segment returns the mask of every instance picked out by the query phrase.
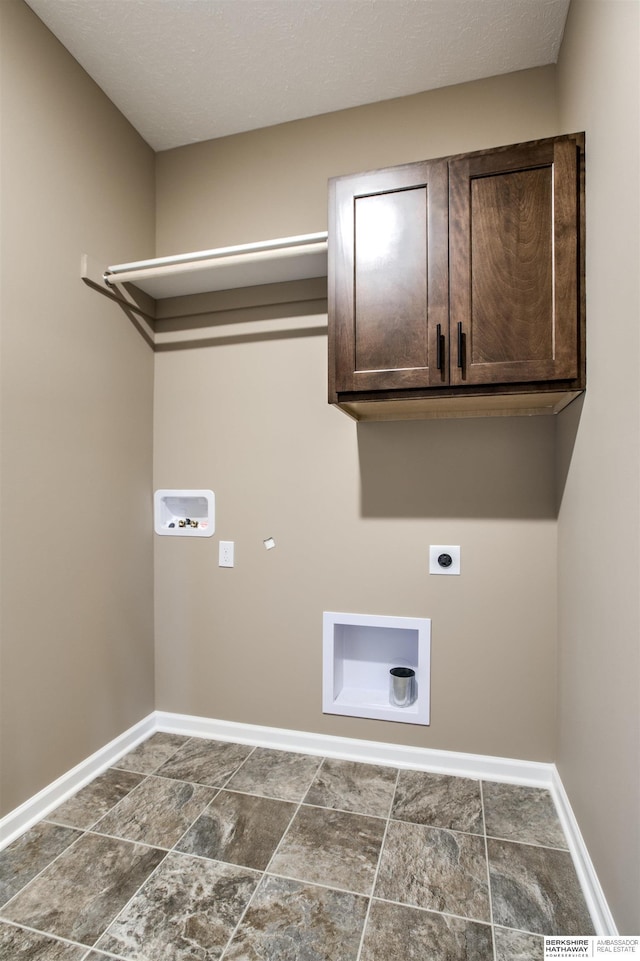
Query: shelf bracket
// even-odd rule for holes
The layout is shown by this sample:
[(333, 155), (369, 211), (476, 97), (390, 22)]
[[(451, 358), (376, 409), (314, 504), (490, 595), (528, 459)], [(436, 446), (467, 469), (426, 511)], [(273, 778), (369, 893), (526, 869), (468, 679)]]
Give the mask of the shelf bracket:
[(120, 305), (150, 346), (155, 349), (155, 335), (156, 303), (154, 299), (135, 288), (135, 293), (124, 284), (107, 283), (104, 271), (100, 263), (89, 255), (83, 254), (81, 258), (81, 278), (89, 286)]
[(98, 261), (87, 254), (83, 254), (81, 258), (81, 277), (83, 281), (93, 288), (153, 323), (156, 316), (156, 303), (154, 299), (136, 289), (135, 296), (130, 288), (123, 283), (116, 283), (111, 279), (107, 280), (107, 275)]

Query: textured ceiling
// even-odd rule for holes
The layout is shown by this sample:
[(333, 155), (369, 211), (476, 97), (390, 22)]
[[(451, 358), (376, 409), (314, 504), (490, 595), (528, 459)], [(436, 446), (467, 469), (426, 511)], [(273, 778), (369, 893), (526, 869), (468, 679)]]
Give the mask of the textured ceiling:
[(569, 0), (26, 0), (30, 6), (156, 151), (354, 106), (555, 62), (562, 37)]

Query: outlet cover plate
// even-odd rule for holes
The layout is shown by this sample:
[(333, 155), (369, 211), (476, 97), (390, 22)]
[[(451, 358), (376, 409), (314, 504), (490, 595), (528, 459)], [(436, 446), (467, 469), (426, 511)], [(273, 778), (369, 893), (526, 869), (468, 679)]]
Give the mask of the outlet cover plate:
[[(442, 545), (431, 545), (429, 549), (429, 574), (452, 575), (459, 575), (461, 571), (460, 566), (460, 546)], [(448, 555), (451, 559), (451, 563), (447, 566), (438, 561), (443, 555)]]
[(219, 543), (219, 567), (232, 568), (234, 567), (234, 541), (220, 541)]

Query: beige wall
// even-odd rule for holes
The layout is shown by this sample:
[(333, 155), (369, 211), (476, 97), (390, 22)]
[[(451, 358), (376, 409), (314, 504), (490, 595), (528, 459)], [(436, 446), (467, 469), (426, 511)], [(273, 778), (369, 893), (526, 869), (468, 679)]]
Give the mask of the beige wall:
[[(156, 685), (158, 709), (253, 723), (454, 750), (549, 761), (553, 758), (555, 722), (556, 544), (553, 420), (544, 418), (486, 419), (359, 426), (326, 403), (326, 303), (299, 306), (298, 328), (307, 317), (313, 328), (305, 335), (269, 336), (251, 311), (199, 319), (200, 344), (156, 354), (154, 453), (155, 487), (211, 487), (218, 497), (217, 536), (196, 541), (156, 537)], [(157, 165), (157, 253), (164, 254), (325, 229), (327, 178), (340, 173), (556, 134), (555, 69), (545, 68), (275, 127), (159, 154)], [(321, 627), (323, 610), (432, 617), (432, 724), (428, 728), (321, 714)], [(430, 543), (461, 544), (463, 576), (451, 578), (428, 576)], [(218, 537), (236, 542), (236, 568), (228, 571), (217, 567)], [(262, 541), (273, 535), (277, 548), (266, 553)]]
[[(636, 0), (573, 0), (558, 70), (545, 68), (351, 110), (168, 152), (157, 156), (157, 254), (162, 254), (325, 229), (327, 176), (574, 130), (587, 130), (589, 389), (556, 421), (542, 418), (357, 425), (326, 404), (326, 308), (323, 300), (263, 312), (250, 309), (201, 318), (195, 344), (156, 354), (153, 487), (213, 487), (219, 500), (216, 538), (193, 541), (156, 537), (156, 708), (233, 720), (557, 763), (620, 930), (636, 933), (640, 925), (639, 758), (639, 523), (638, 288), (638, 5)], [(152, 521), (150, 517), (153, 357), (130, 321), (78, 280), (80, 253), (120, 262), (153, 253), (154, 170), (152, 153), (20, 0), (0, 2), (2, 264), (0, 365), (2, 577), (0, 655), (0, 813), (8, 811), (153, 709)], [(325, 716), (320, 711), (321, 614), (324, 609), (430, 616), (433, 620), (432, 725), (428, 728)], [(459, 579), (427, 576), (428, 544), (460, 543), (464, 573)], [(218, 538), (236, 541), (237, 567), (217, 568)], [(195, 336), (189, 323), (174, 325), (173, 339)], [(621, 377), (616, 344), (630, 363)], [(264, 551), (265, 536), (276, 537), (276, 550)]]
[(342, 111), (163, 152), (157, 157), (157, 256), (324, 230), (327, 226), (327, 177), (556, 134), (555, 68), (545, 67)]
[(1, 752), (0, 784), (4, 814), (153, 710), (152, 534), (150, 513), (153, 355), (129, 321), (115, 306), (80, 281), (80, 256), (85, 252), (110, 262), (149, 255), (153, 250), (153, 153), (21, 0), (1, 0), (2, 140), (1, 437), (2, 441)]
[(640, 646), (639, 586), (640, 576), (640, 378), (640, 294), (638, 276), (640, 251), (640, 5), (637, 0), (573, 0), (559, 63), (559, 100), (562, 125), (587, 129), (587, 274), (588, 388), (578, 424), (570, 408), (559, 420), (559, 438), (565, 463), (572, 454), (559, 516), (559, 625), (558, 767), (621, 933), (638, 933), (640, 927)]

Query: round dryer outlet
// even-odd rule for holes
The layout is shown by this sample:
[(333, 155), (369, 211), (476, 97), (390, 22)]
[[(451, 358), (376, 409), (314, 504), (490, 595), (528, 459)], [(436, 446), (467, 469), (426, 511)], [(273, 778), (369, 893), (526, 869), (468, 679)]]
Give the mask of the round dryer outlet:
[(460, 575), (460, 546), (440, 545), (431, 545), (429, 557), (429, 574), (435, 574)]

